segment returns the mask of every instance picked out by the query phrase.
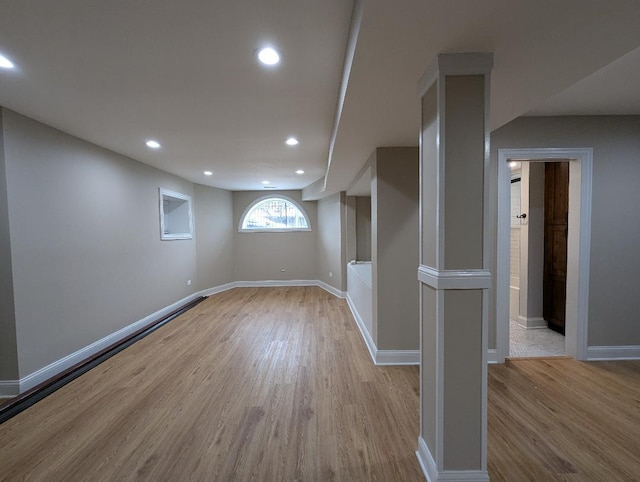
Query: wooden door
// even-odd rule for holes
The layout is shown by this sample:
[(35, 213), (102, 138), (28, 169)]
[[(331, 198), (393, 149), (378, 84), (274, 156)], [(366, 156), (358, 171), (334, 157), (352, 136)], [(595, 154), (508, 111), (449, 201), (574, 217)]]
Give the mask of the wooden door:
[(543, 288), (543, 316), (550, 328), (563, 334), (565, 333), (566, 289), (567, 256), (568, 205), (569, 183), (569, 161), (547, 162), (545, 166), (544, 231), (544, 265)]

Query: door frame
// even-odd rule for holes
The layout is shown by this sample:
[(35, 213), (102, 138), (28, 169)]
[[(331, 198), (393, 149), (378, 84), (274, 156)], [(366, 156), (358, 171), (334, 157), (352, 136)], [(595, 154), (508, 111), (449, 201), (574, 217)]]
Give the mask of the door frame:
[(498, 149), (498, 193), (496, 292), (496, 354), (498, 363), (504, 362), (509, 352), (509, 282), (510, 248), (510, 169), (508, 163), (512, 161), (545, 162), (569, 159), (569, 205), (567, 273), (565, 349), (567, 354), (579, 360), (585, 360), (587, 356), (589, 274), (590, 262), (591, 211), (593, 156), (593, 148), (534, 148), (530, 149)]

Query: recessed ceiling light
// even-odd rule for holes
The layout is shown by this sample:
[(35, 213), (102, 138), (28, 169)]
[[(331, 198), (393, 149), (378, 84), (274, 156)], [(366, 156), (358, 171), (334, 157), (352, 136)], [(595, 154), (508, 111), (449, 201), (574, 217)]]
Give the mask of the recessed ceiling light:
[(13, 69), (15, 66), (8, 58), (1, 54), (0, 55), (0, 68), (9, 69)]
[(262, 181), (263, 186), (264, 185), (266, 185), (270, 184), (270, 181), (266, 180), (264, 181)]
[(147, 142), (146, 140), (146, 144), (149, 148), (156, 149), (157, 149), (161, 147), (160, 143), (154, 140), (148, 140)]
[(300, 143), (299, 142), (295, 137), (288, 137), (290, 138), (286, 139), (285, 143), (290, 146), (294, 146)]
[(214, 173), (211, 171), (204, 171), (204, 175), (209, 176), (210, 176)]
[(300, 169), (298, 170), (296, 170), (295, 173), (299, 175), (305, 174), (304, 173), (305, 171)]
[(258, 59), (265, 65), (275, 65), (279, 63), (280, 59), (280, 54), (274, 49), (270, 47), (266, 47), (259, 50), (257, 54)]

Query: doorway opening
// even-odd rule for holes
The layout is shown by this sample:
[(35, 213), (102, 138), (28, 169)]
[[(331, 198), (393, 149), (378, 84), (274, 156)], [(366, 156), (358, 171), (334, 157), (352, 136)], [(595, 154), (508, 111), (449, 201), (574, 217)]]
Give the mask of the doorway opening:
[(569, 187), (569, 160), (549, 160), (544, 162), (510, 161), (511, 175), (509, 306), (509, 357), (537, 357), (562, 356), (566, 354), (564, 333), (566, 292), (568, 191)]
[[(512, 274), (510, 270), (511, 246), (511, 219), (512, 215), (510, 211), (512, 190), (510, 162), (526, 162), (527, 167), (540, 174), (545, 162), (568, 161), (569, 186), (567, 226), (568, 226), (566, 270), (566, 294), (563, 298), (565, 332), (564, 347), (565, 354), (580, 359), (585, 359), (587, 351), (587, 328), (591, 203), (592, 149), (562, 149), (503, 149), (498, 152), (498, 229), (496, 287), (496, 353), (498, 362), (502, 362), (509, 356), (510, 342), (510, 318), (514, 317), (510, 309), (510, 305)], [(540, 316), (528, 316), (532, 313), (525, 310), (524, 325), (534, 327), (542, 324), (542, 306), (539, 306)], [(524, 296), (526, 304), (530, 302)], [(543, 216), (538, 216), (538, 222)], [(540, 300), (543, 293), (539, 293)]]

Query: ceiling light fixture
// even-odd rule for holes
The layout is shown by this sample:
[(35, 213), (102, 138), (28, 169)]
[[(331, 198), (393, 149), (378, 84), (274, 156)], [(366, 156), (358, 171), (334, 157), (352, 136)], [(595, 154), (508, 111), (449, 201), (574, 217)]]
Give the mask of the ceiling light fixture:
[(515, 161), (511, 161), (509, 164), (510, 168), (514, 169), (513, 168), (517, 167), (517, 162)]
[(270, 184), (270, 181), (266, 180), (262, 181), (262, 184), (266, 186), (266, 185)]
[(146, 140), (146, 144), (149, 148), (156, 149), (157, 149), (161, 147), (160, 143), (154, 140), (148, 140), (147, 142)]
[(261, 63), (265, 65), (277, 65), (280, 61), (280, 54), (274, 48), (270, 47), (266, 47), (261, 49), (257, 52), (257, 56)]
[(214, 173), (211, 171), (204, 171), (204, 175), (209, 176), (210, 176)]
[(7, 69), (12, 69), (15, 67), (14, 63), (9, 60), (8, 58), (1, 54), (0, 55), (0, 68)]
[(297, 170), (294, 172), (299, 175), (305, 174), (304, 173), (305, 171), (301, 169)]
[(290, 137), (286, 139), (285, 143), (290, 146), (294, 146), (300, 143), (299, 142), (295, 137)]

